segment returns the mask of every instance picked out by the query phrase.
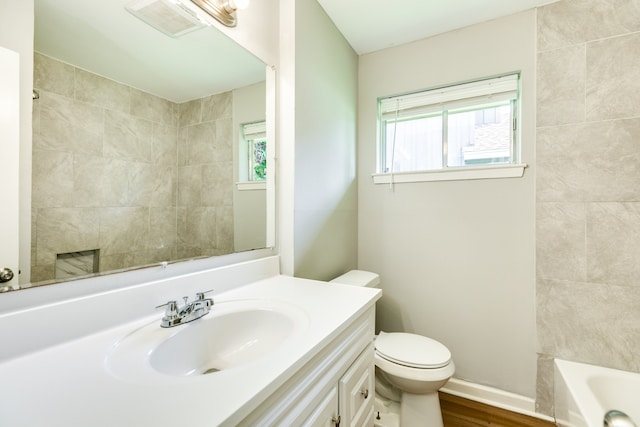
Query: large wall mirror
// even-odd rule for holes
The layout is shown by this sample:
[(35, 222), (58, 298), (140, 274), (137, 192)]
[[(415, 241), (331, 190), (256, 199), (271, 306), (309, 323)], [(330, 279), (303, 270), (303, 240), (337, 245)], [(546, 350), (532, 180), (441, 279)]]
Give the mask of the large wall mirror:
[[(125, 10), (126, 1), (102, 0), (35, 0), (31, 284), (46, 284), (154, 264), (263, 248), (266, 244), (267, 222), (266, 216), (267, 186), (263, 179), (265, 136), (265, 64), (213, 27), (181, 22), (171, 37)], [(167, 8), (170, 2), (156, 0), (157, 6)]]

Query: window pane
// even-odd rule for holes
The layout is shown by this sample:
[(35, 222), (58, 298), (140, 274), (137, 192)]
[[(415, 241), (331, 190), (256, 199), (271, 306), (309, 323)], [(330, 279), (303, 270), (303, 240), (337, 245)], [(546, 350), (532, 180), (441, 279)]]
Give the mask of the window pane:
[(240, 181), (262, 181), (266, 180), (267, 169), (266, 160), (266, 148), (267, 144), (266, 135), (266, 121), (255, 122), (242, 124), (242, 131), (240, 136), (239, 153), (239, 163), (238, 172)]
[(253, 140), (250, 140), (250, 153), (251, 157), (250, 161), (251, 165), (250, 176), (250, 180), (257, 181), (266, 180), (266, 140), (262, 139), (257, 139)]
[(386, 141), (385, 148), (385, 163), (384, 172), (402, 172), (438, 169), (442, 168), (442, 115), (419, 118), (408, 120), (393, 121), (389, 120), (385, 122)]
[(427, 171), (469, 166), (500, 164), (512, 164), (519, 161), (519, 148), (518, 133), (514, 119), (519, 103), (519, 73), (501, 76), (391, 96), (378, 98), (378, 118), (380, 126), (378, 173)]
[(448, 119), (448, 166), (460, 166), (480, 164), (499, 164), (511, 162), (512, 138), (511, 124), (512, 122), (511, 107), (510, 103), (502, 106), (478, 109), (470, 111), (456, 112), (449, 112)]

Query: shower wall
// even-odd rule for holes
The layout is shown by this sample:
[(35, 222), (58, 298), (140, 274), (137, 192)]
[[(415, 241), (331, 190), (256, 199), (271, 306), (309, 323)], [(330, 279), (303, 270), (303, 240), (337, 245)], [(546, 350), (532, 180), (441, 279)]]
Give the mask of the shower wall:
[(640, 82), (640, 3), (626, 0), (563, 0), (538, 9), (537, 96), (536, 259), (538, 355), (538, 411), (549, 414), (553, 413), (553, 358), (560, 358), (640, 373), (640, 270), (638, 260), (640, 256), (640, 163)]
[(37, 53), (34, 57), (34, 86), (41, 98), (34, 102), (33, 117), (32, 282), (54, 280), (57, 254), (99, 249), (99, 271), (107, 271), (188, 257), (226, 253), (233, 251), (232, 142), (231, 92), (178, 104), (121, 84)]
[(178, 105), (178, 185), (177, 190), (178, 236), (177, 246), (179, 259), (196, 256), (225, 254), (233, 251), (233, 152), (232, 91), (192, 101)]

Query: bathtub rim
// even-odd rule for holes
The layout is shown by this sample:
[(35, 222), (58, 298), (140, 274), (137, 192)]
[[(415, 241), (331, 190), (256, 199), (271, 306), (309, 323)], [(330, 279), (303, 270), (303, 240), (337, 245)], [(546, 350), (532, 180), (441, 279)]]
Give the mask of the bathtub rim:
[[(580, 419), (569, 419), (573, 424), (558, 424), (562, 426), (567, 425), (573, 427), (602, 427), (605, 413), (613, 408), (604, 408), (589, 386), (589, 379), (601, 376), (619, 377), (628, 375), (640, 377), (639, 373), (610, 368), (586, 363), (570, 361), (556, 358), (554, 362), (555, 375), (554, 396), (555, 411), (558, 415), (560, 398), (559, 392), (564, 392), (565, 396), (561, 396), (570, 399), (574, 406), (579, 412)], [(567, 406), (561, 409), (568, 412), (572, 409)], [(560, 416), (555, 416), (558, 422), (564, 422)], [(559, 387), (564, 387), (564, 390), (559, 390)], [(637, 424), (639, 420), (633, 419)]]

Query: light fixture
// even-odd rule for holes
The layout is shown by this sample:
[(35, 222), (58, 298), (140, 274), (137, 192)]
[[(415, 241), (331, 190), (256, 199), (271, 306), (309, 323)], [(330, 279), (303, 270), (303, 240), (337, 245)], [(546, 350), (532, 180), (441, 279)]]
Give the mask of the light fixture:
[(235, 27), (237, 24), (236, 10), (241, 9), (245, 9), (249, 5), (249, 0), (191, 0), (191, 2), (198, 6), (208, 14), (224, 25), (230, 27)]

